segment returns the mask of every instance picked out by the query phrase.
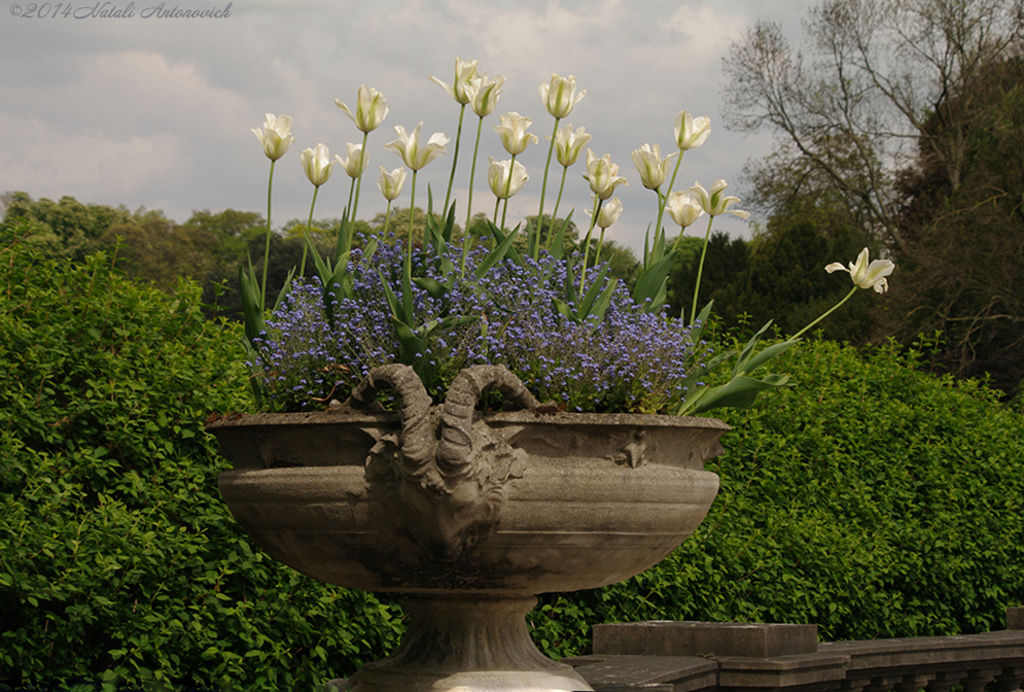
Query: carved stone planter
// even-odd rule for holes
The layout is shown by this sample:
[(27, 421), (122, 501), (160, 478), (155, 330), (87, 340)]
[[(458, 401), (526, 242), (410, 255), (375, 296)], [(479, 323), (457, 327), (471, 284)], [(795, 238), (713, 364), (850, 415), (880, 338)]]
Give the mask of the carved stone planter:
[[(403, 366), (384, 366), (358, 388), (343, 412), (241, 416), (221, 419), (208, 426), (235, 467), (219, 476), (221, 493), (237, 520), (271, 556), (318, 580), (350, 588), (397, 593), (410, 618), (407, 634), (393, 655), (364, 667), (347, 684), (355, 692), (470, 690), (591, 690), (571, 667), (546, 659), (531, 642), (523, 616), (535, 605), (535, 594), (594, 588), (626, 579), (656, 564), (693, 533), (707, 512), (718, 490), (718, 476), (703, 470), (703, 464), (722, 450), (717, 440), (729, 427), (714, 419), (637, 415), (541, 413), (532, 397), (502, 368), (481, 367), (465, 370), (451, 387), (444, 407), (433, 407), (414, 374)], [(368, 401), (384, 386), (394, 387), (403, 399), (402, 413), (355, 412), (349, 408)], [(483, 414), (473, 410), (478, 396), (492, 388), (526, 410)]]

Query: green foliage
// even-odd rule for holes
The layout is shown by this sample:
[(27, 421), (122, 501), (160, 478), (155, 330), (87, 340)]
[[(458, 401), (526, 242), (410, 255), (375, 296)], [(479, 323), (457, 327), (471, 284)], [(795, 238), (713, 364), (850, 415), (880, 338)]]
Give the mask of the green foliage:
[[(715, 314), (720, 318), (727, 314), (732, 318), (741, 313), (732, 310), (732, 304), (723, 298), (750, 268), (751, 244), (741, 238), (732, 239), (725, 233), (715, 231), (709, 238), (702, 278), (701, 294), (698, 300), (698, 311), (711, 300), (715, 300)], [(667, 289), (667, 300), (670, 312), (676, 316), (682, 311), (690, 312), (691, 308), (703, 243), (703, 238), (685, 236), (678, 240), (679, 246), (669, 277)], [(685, 320), (690, 321), (692, 316), (687, 315)]]
[(746, 411), (728, 411), (722, 417), (735, 429), (722, 439), (726, 452), (708, 466), (722, 477), (720, 495), (695, 535), (665, 561), (631, 580), (593, 591), (545, 596), (531, 617), (535, 637), (551, 655), (571, 655), (587, 650), (590, 626), (596, 623), (655, 619), (815, 623), (823, 640), (942, 635), (982, 632), (999, 627), (1007, 606), (1024, 601), (1024, 445), (1022, 414), (1001, 408), (994, 393), (976, 381), (959, 382), (918, 372), (919, 353), (900, 354), (890, 345), (863, 356), (850, 347), (819, 341), (804, 343), (780, 356), (775, 365), (798, 381), (800, 386), (774, 393)]
[[(44, 198), (33, 200), (27, 193), (19, 191), (10, 194), (3, 218), (4, 226), (19, 220), (27, 223), (35, 231), (34, 236), (37, 246), (44, 256), (80, 259), (112, 225), (129, 223), (134, 218), (146, 216), (142, 209), (134, 215), (122, 206), (116, 209), (105, 205), (82, 204), (72, 197), (64, 196), (57, 202)], [(45, 246), (37, 243), (42, 237), (46, 239)]]
[(80, 265), (41, 259), (27, 243), (0, 246), (0, 587), (0, 683), (16, 686), (83, 684), (86, 689), (114, 690), (119, 687), (237, 689), (308, 689), (349, 672), (393, 647), (400, 625), (398, 612), (372, 595), (328, 587), (296, 574), (255, 548), (229, 514), (216, 489), (217, 474), (228, 466), (202, 428), (207, 414), (246, 408), (241, 329), (204, 319), (197, 285), (181, 281), (173, 297), (133, 284), (116, 273), (111, 257), (97, 253)]

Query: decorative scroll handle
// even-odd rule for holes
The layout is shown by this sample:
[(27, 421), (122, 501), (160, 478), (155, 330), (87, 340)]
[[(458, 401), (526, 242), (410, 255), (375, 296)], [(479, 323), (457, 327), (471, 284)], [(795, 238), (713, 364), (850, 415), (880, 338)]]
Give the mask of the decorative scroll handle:
[(519, 378), (502, 365), (477, 365), (463, 370), (457, 375), (449, 389), (441, 417), (441, 437), (438, 447), (437, 462), (439, 471), (445, 478), (458, 478), (473, 474), (476, 470), (473, 466), (472, 434), (473, 414), (479, 399), (488, 391), (497, 390), (511, 403), (521, 408), (533, 408), (539, 405), (538, 401), (525, 387)]
[(434, 459), (436, 448), (434, 425), (430, 417), (431, 399), (418, 376), (410, 365), (398, 364), (388, 364), (373, 368), (363, 380), (352, 390), (348, 404), (365, 407), (372, 403), (381, 389), (392, 388), (401, 400), (402, 430), (399, 444), (404, 461), (404, 471), (411, 476), (416, 475)]

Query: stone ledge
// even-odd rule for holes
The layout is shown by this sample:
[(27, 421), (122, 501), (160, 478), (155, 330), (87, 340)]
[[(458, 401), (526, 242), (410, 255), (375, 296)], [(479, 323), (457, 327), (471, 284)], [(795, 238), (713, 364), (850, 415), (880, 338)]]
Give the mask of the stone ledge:
[(766, 690), (823, 689), (835, 687), (845, 678), (849, 657), (842, 655), (831, 655), (816, 653), (763, 658), (747, 657), (715, 657), (719, 665), (718, 685), (720, 689), (748, 689)]
[(982, 692), (989, 683), (995, 692), (1020, 692), (1024, 670), (1024, 607), (1007, 610), (1007, 630), (971, 635), (852, 641), (817, 644), (815, 626), (796, 625), (680, 622), (651, 622), (596, 625), (594, 629), (594, 655), (566, 660), (599, 692), (857, 692), (912, 692), (926, 687), (931, 692), (948, 692), (957, 683), (974, 692)]
[(563, 659), (562, 663), (570, 664), (597, 692), (623, 692), (640, 689), (646, 692), (695, 692), (699, 690), (712, 689), (717, 685), (718, 664), (710, 659), (694, 657), (634, 656), (608, 656), (592, 655), (582, 657)]
[(1019, 665), (1024, 661), (1024, 631), (1007, 630), (980, 634), (942, 637), (928, 637), (837, 642), (819, 644), (818, 652), (850, 656), (849, 676), (859, 676), (882, 670), (896, 673), (940, 665), (975, 668), (988, 666)]
[(715, 656), (772, 657), (816, 653), (818, 644), (816, 625), (752, 623), (723, 623), (653, 621), (636, 623), (599, 624), (593, 627), (593, 652), (598, 655), (606, 654), (644, 656)]

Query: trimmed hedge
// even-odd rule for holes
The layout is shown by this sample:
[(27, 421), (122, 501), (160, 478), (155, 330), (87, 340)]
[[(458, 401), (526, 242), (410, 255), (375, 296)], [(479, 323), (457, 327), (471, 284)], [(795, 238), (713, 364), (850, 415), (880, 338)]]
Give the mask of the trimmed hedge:
[[(312, 689), (392, 650), (403, 627), (399, 609), (371, 595), (323, 586), (277, 563), (253, 546), (231, 517), (216, 488), (216, 475), (226, 467), (201, 427), (206, 414), (249, 408), (238, 328), (203, 320), (197, 287), (184, 282), (174, 298), (130, 283), (112, 271), (110, 259), (99, 254), (79, 266), (39, 261), (22, 245), (0, 245), (0, 629), (0, 685), (114, 690), (119, 688)], [(696, 535), (660, 565), (626, 582), (590, 592), (545, 595), (530, 618), (538, 645), (554, 656), (586, 652), (593, 623), (648, 619), (728, 620), (817, 623), (825, 640), (966, 633), (999, 628), (1006, 606), (1024, 603), (1024, 420), (981, 384), (919, 373), (916, 356), (886, 347), (865, 355), (831, 342), (811, 342), (785, 353), (775, 369), (791, 373), (800, 386), (764, 397), (753, 410), (723, 415), (735, 429), (723, 439), (727, 451), (710, 466), (722, 476), (722, 492)]]
[(215, 441), (202, 430), (208, 413), (248, 408), (240, 329), (203, 319), (197, 286), (183, 282), (174, 298), (128, 282), (111, 269), (111, 258), (96, 254), (80, 266), (36, 260), (23, 243), (0, 245), (0, 633), (0, 685), (114, 690), (118, 688), (309, 689), (391, 650), (401, 629), (400, 612), (369, 594), (324, 586), (270, 559), (246, 538), (219, 496), (215, 478), (228, 464), (215, 454)]
[(721, 475), (721, 493), (694, 537), (658, 566), (626, 582), (590, 592), (547, 596), (533, 617), (535, 636), (553, 654), (570, 655), (586, 651), (592, 623), (651, 619), (815, 623), (823, 640), (948, 635), (1001, 629), (1006, 608), (1024, 601), (1024, 416), (999, 404), (996, 392), (975, 381), (961, 382), (922, 373), (915, 352), (902, 355), (891, 344), (863, 355), (851, 347), (820, 340), (799, 345), (773, 364), (773, 371), (791, 373), (799, 386), (763, 397), (750, 411), (725, 411), (722, 416), (734, 429), (722, 439), (727, 451), (708, 466)]

